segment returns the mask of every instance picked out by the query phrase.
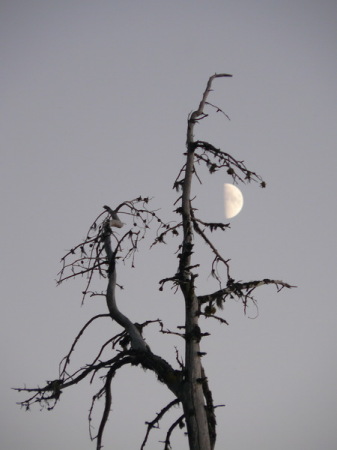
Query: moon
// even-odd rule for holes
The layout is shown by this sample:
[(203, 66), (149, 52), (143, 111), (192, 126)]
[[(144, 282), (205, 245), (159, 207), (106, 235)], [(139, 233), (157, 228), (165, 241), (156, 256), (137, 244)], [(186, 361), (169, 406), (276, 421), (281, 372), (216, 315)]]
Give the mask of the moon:
[(231, 184), (225, 183), (224, 186), (224, 214), (226, 219), (230, 219), (236, 216), (241, 210), (243, 206), (244, 201), (243, 200), (243, 196), (240, 190), (235, 186)]

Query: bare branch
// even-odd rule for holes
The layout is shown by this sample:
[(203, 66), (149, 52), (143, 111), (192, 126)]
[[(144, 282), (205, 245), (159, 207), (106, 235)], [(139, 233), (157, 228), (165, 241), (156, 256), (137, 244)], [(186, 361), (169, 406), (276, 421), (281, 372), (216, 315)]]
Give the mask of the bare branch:
[(169, 450), (171, 449), (170, 440), (171, 435), (174, 430), (178, 425), (182, 428), (184, 425), (183, 420), (185, 416), (183, 413), (171, 426), (170, 426), (167, 432), (165, 443), (164, 450)]
[[(192, 209), (191, 208), (191, 213), (193, 224), (194, 230), (201, 236), (204, 241), (211, 249), (215, 256), (212, 267), (212, 273), (220, 282), (220, 279), (217, 274), (215, 269), (214, 264), (220, 261), (226, 266), (227, 271), (227, 275), (229, 278), (229, 261), (231, 260), (225, 260), (220, 254), (216, 248), (211, 242), (206, 235), (201, 229), (198, 223), (199, 222), (203, 223), (194, 217), (194, 213)], [(222, 227), (221, 223), (219, 226)]]
[(215, 78), (226, 77), (232, 77), (232, 75), (228, 74), (215, 74), (209, 78), (205, 91), (202, 97), (202, 99), (197, 110), (192, 113), (191, 118), (190, 120), (194, 120), (198, 117), (204, 114), (204, 107), (207, 100), (208, 96), (211, 91), (211, 89), (212, 83)]
[(202, 383), (203, 391), (206, 402), (206, 411), (207, 415), (209, 432), (210, 436), (211, 443), (211, 447), (214, 448), (215, 443), (216, 439), (216, 419), (214, 410), (215, 408), (214, 406), (212, 393), (209, 387), (208, 380), (205, 374), (204, 368), (202, 366)]
[(200, 312), (200, 315), (205, 316), (207, 318), (211, 318), (215, 319), (221, 323), (224, 324), (229, 325), (229, 323), (224, 319), (220, 317), (213, 314), (206, 313), (204, 312), (205, 313)]
[(154, 242), (152, 243), (150, 248), (151, 248), (158, 243), (165, 243), (164, 238), (168, 233), (172, 233), (172, 235), (177, 236), (179, 235), (179, 232), (177, 230), (182, 227), (182, 223), (179, 223), (173, 226), (168, 226), (167, 229), (157, 236)]
[(229, 120), (230, 120), (229, 116), (220, 108), (218, 106), (214, 105), (213, 104), (209, 102), (205, 102), (205, 104), (211, 106), (216, 109), (216, 112), (220, 112)]
[(144, 450), (148, 437), (150, 433), (153, 428), (158, 428), (158, 424), (159, 422), (163, 417), (172, 407), (176, 405), (180, 402), (178, 399), (174, 399), (174, 400), (164, 407), (151, 422), (146, 422), (147, 426), (147, 431), (145, 437), (141, 446), (140, 450)]
[(102, 441), (104, 429), (108, 419), (110, 412), (112, 400), (111, 395), (111, 381), (115, 374), (117, 369), (123, 365), (128, 363), (129, 361), (123, 360), (117, 367), (117, 364), (112, 367), (109, 371), (107, 375), (104, 389), (105, 397), (105, 404), (103, 413), (102, 417), (97, 436), (97, 442), (96, 449), (99, 450), (102, 448)]
[[(79, 333), (76, 337), (73, 343), (69, 352), (61, 361), (59, 365), (59, 368), (60, 378), (62, 378), (66, 372), (67, 365), (68, 365), (70, 361), (70, 357), (77, 343), (87, 327), (95, 320), (102, 317), (110, 317), (110, 315), (108, 314), (100, 314), (91, 318), (82, 328)], [(63, 362), (63, 367), (61, 370), (61, 366)]]
[[(247, 168), (243, 161), (239, 161), (229, 154), (218, 149), (211, 144), (205, 141), (198, 140), (193, 143), (195, 150), (196, 161), (205, 163), (211, 174), (224, 167), (227, 167), (227, 173), (232, 176), (234, 182), (240, 181), (244, 183), (245, 181), (249, 182), (253, 181), (260, 182), (261, 187), (265, 187), (266, 185), (261, 176)], [(203, 153), (198, 153), (196, 149), (202, 149)]]
[(296, 286), (291, 285), (280, 280), (266, 279), (261, 280), (246, 282), (236, 282), (232, 279), (229, 279), (228, 283), (226, 288), (221, 289), (211, 294), (201, 296), (197, 296), (200, 304), (215, 302), (221, 309), (223, 303), (228, 297), (232, 298), (237, 297), (242, 300), (244, 306), (244, 310), (246, 313), (247, 304), (248, 300), (252, 300), (255, 304), (255, 300), (252, 296), (253, 291), (258, 287), (264, 285), (272, 284), (276, 286), (278, 293), (284, 288), (295, 288)]

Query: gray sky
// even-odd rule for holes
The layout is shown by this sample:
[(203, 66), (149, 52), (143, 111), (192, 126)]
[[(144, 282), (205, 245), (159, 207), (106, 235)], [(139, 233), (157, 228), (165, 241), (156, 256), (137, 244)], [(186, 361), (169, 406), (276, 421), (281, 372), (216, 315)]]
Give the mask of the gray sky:
[[(105, 311), (102, 300), (90, 300), (80, 308), (82, 284), (77, 281), (54, 287), (61, 256), (81, 238), (104, 204), (112, 206), (141, 194), (155, 197), (153, 203), (167, 220), (176, 218), (171, 212), (176, 193), (170, 189), (183, 161), (187, 114), (198, 105), (208, 77), (216, 72), (232, 73), (234, 78), (216, 80), (212, 100), (229, 114), (231, 121), (215, 114), (197, 128), (197, 135), (239, 158), (268, 181), (265, 191), (256, 185), (240, 186), (245, 200), (243, 211), (232, 221), (230, 230), (214, 239), (220, 249), (232, 262), (232, 275), (237, 279), (277, 278), (298, 285), (297, 289), (277, 294), (270, 286), (258, 290), (259, 317), (252, 307), (245, 318), (240, 303), (227, 303), (223, 314), (231, 326), (224, 328), (208, 320), (205, 325), (213, 335), (202, 343), (208, 354), (204, 362), (216, 403), (227, 405), (218, 409), (218, 449), (301, 450), (333, 450), (337, 447), (336, 277), (336, 142), (337, 96), (336, 81), (337, 3), (333, 0), (281, 1), (91, 1), (1, 0), (0, 7), (1, 77), (1, 190), (2, 196), (1, 257), (2, 312), (1, 317), (1, 447), (7, 450), (94, 449), (88, 438), (87, 414), (95, 387), (87, 384), (64, 393), (61, 402), (53, 412), (34, 410), (27, 414), (14, 403), (24, 398), (9, 387), (42, 384), (58, 375), (58, 362), (67, 352), (75, 335), (90, 316)], [(119, 267), (119, 279), (126, 289), (119, 295), (120, 308), (137, 321), (161, 317), (169, 327), (182, 323), (182, 301), (168, 290), (160, 294), (157, 281), (174, 273), (177, 261), (171, 244), (149, 251), (145, 244), (136, 268)], [(104, 439), (105, 448), (139, 448), (145, 432), (144, 420), (150, 420), (173, 397), (151, 374), (132, 367), (117, 376), (113, 384), (113, 409)], [(225, 173), (203, 178), (203, 187), (195, 186), (200, 216), (212, 221), (223, 220), (222, 183), (231, 181)], [(105, 340), (120, 330), (108, 321), (92, 327), (81, 344), (73, 365), (88, 363)], [(145, 333), (151, 348), (175, 364), (175, 339), (159, 336), (155, 325)], [(204, 294), (216, 288), (206, 270), (200, 273), (198, 293)], [(165, 435), (165, 426), (153, 433), (148, 449), (158, 449)], [(187, 439), (178, 431), (171, 442), (179, 449), (187, 448)], [(199, 260), (207, 261), (207, 249), (200, 249)]]

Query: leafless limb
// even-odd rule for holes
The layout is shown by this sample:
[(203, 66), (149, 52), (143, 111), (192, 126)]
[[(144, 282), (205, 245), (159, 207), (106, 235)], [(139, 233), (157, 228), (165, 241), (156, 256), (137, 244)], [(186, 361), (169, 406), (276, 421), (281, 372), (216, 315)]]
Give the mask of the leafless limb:
[[(62, 359), (59, 365), (60, 378), (62, 378), (66, 373), (66, 368), (70, 361), (70, 357), (77, 343), (87, 327), (95, 320), (102, 317), (110, 317), (110, 315), (108, 314), (100, 314), (93, 317), (84, 325), (75, 339), (68, 354)], [(63, 368), (62, 366), (63, 363)]]
[(205, 104), (211, 106), (216, 109), (216, 112), (221, 112), (229, 121), (230, 119), (230, 117), (219, 107), (209, 102), (205, 102)]
[(214, 447), (216, 439), (216, 419), (214, 410), (215, 408), (214, 406), (212, 393), (209, 387), (208, 379), (205, 374), (204, 368), (202, 366), (202, 376), (201, 381), (204, 395), (206, 402), (206, 406), (205, 406), (208, 419), (208, 425), (210, 438), (211, 442), (211, 446)]
[[(229, 276), (229, 260), (225, 260), (220, 254), (216, 248), (208, 238), (205, 233), (200, 227), (199, 224), (201, 221), (195, 218), (193, 209), (191, 209), (191, 216), (193, 224), (194, 230), (201, 236), (204, 241), (211, 249), (215, 257), (212, 264), (212, 270), (211, 272), (212, 276), (216, 278), (221, 285), (221, 280), (217, 273), (216, 266), (218, 262), (222, 262), (226, 267), (227, 273), (228, 278)], [(227, 226), (224, 224), (207, 224), (203, 223), (204, 225), (208, 226), (211, 230), (219, 227), (223, 229)]]
[[(223, 324), (229, 325), (230, 324), (226, 320), (221, 317), (217, 316), (212, 313), (202, 312), (200, 312), (200, 315), (205, 316), (207, 318), (211, 318), (216, 320)], [(214, 308), (214, 311), (216, 311), (216, 308)], [(205, 307), (208, 308), (208, 307), (209, 306)]]
[[(105, 384), (103, 390), (105, 397), (105, 404), (104, 409), (99, 428), (97, 436), (92, 439), (97, 439), (96, 450), (100, 450), (102, 447), (102, 441), (104, 429), (108, 420), (111, 408), (112, 401), (111, 392), (111, 385), (112, 379), (119, 368), (126, 364), (129, 364), (131, 361), (126, 358), (121, 360), (109, 369), (108, 373), (106, 377)], [(89, 416), (89, 424), (91, 418)]]
[(148, 437), (150, 433), (153, 428), (158, 428), (159, 426), (159, 422), (168, 411), (174, 406), (180, 403), (178, 399), (174, 399), (174, 400), (164, 407), (151, 422), (146, 422), (147, 426), (147, 431), (145, 437), (141, 446), (140, 450), (144, 450)]
[(179, 352), (176, 346), (175, 348), (176, 356), (176, 360), (179, 366), (182, 371), (185, 370), (185, 366), (182, 360), (179, 355)]
[(158, 243), (165, 243), (164, 237), (169, 233), (170, 233), (175, 236), (178, 236), (179, 234), (178, 229), (182, 227), (182, 223), (178, 223), (178, 224), (172, 226), (168, 226), (166, 230), (159, 234), (151, 245), (151, 247), (152, 247)]
[[(97, 273), (100, 277), (107, 278), (108, 263), (104, 251), (104, 240), (105, 226), (113, 210), (110, 207), (104, 206), (105, 212), (99, 214), (90, 227), (86, 237), (78, 244), (69, 251), (66, 254), (61, 260), (62, 266), (58, 276), (57, 283), (58, 285), (65, 281), (75, 277), (87, 275), (87, 282), (83, 294), (82, 303), (89, 291), (94, 274)], [(126, 201), (118, 205), (115, 210), (119, 215), (131, 218), (132, 226), (120, 237), (114, 230), (111, 234), (115, 243), (115, 247), (114, 251), (118, 253), (117, 259), (124, 261), (131, 259), (131, 266), (134, 267), (134, 261), (135, 255), (138, 250), (139, 242), (143, 240), (153, 220), (159, 224), (159, 231), (169, 229), (170, 225), (163, 222), (156, 211), (149, 208), (149, 203), (151, 199), (148, 197), (139, 197), (132, 200)], [(175, 227), (172, 227), (172, 232), (175, 233)]]
[(170, 426), (167, 432), (167, 433), (164, 445), (164, 450), (171, 450), (170, 439), (171, 435), (174, 430), (178, 425), (182, 428), (185, 426), (183, 420), (185, 416), (183, 414)]
[(185, 339), (185, 335), (181, 333), (172, 331), (164, 328), (164, 326), (162, 322), (160, 322), (160, 331), (162, 334), (166, 334), (175, 335), (180, 337), (184, 339)]
[(255, 300), (252, 295), (253, 291), (259, 286), (272, 284), (276, 286), (278, 292), (285, 288), (295, 288), (296, 286), (291, 285), (280, 280), (274, 280), (265, 278), (267, 279), (247, 282), (237, 282), (233, 279), (229, 279), (227, 283), (227, 287), (219, 290), (211, 294), (200, 296), (198, 298), (200, 304), (208, 303), (212, 305), (214, 302), (220, 308), (222, 308), (224, 303), (228, 297), (232, 298), (236, 297), (242, 300), (244, 307), (244, 311), (246, 314), (247, 305), (249, 300), (252, 300), (255, 304)]

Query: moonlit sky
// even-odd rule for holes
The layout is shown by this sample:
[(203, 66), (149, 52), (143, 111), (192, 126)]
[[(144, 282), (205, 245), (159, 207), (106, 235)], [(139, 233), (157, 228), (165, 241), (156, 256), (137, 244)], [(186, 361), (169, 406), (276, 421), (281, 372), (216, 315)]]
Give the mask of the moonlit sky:
[[(268, 182), (265, 190), (255, 184), (239, 186), (246, 200), (242, 212), (231, 221), (231, 229), (213, 239), (224, 256), (231, 259), (233, 278), (246, 281), (267, 277), (284, 280), (299, 287), (276, 294), (274, 287), (262, 287), (256, 293), (259, 314), (252, 306), (245, 317), (240, 302), (226, 303), (223, 316), (231, 324), (226, 328), (209, 319), (201, 325), (213, 335), (201, 342), (208, 355), (203, 360), (216, 404), (227, 405), (217, 410), (218, 432), (217, 448), (229, 450), (257, 449), (262, 450), (335, 450), (337, 446), (336, 268), (337, 64), (337, 4), (335, 0), (166, 1), (2, 0), (0, 10), (1, 80), (1, 283), (2, 289), (1, 340), (1, 448), (8, 450), (95, 449), (95, 444), (89, 441), (87, 417), (91, 399), (101, 384), (86, 383), (65, 391), (55, 411), (21, 410), (16, 402), (27, 398), (10, 387), (44, 385), (45, 381), (57, 378), (59, 361), (68, 351), (75, 335), (92, 315), (105, 312), (104, 301), (96, 296), (81, 307), (81, 280), (54, 286), (62, 255), (85, 235), (88, 228), (105, 203), (112, 206), (141, 195), (154, 197), (152, 203), (166, 220), (177, 220), (172, 212), (176, 195), (171, 186), (183, 162), (187, 114), (197, 107), (209, 76), (221, 72), (233, 73), (233, 78), (216, 79), (210, 101), (225, 110), (231, 121), (213, 111), (196, 129), (196, 137), (210, 142), (242, 160)], [(178, 262), (174, 254), (178, 241), (149, 251), (150, 238), (138, 253), (135, 269), (120, 264), (118, 276), (125, 289), (117, 294), (120, 307), (133, 321), (161, 318), (170, 329), (183, 323), (182, 299), (167, 288), (164, 293), (158, 291), (158, 280), (173, 275)], [(145, 425), (173, 396), (151, 373), (127, 367), (113, 381), (113, 409), (105, 432), (104, 449), (139, 449), (145, 432)], [(193, 184), (200, 219), (223, 222), (223, 183), (232, 181), (224, 171), (211, 177), (201, 170), (203, 185)], [(73, 361), (73, 369), (91, 361), (103, 343), (121, 329), (106, 318), (87, 331)], [(157, 324), (147, 328), (145, 334), (151, 349), (176, 366), (174, 346), (183, 347), (175, 338), (159, 335)], [(194, 261), (204, 263), (198, 275), (198, 293), (204, 294), (218, 289), (210, 277), (208, 250), (201, 247)], [(151, 436), (147, 449), (162, 449), (166, 427), (182, 413), (177, 408)], [(187, 439), (178, 429), (172, 437), (173, 448), (187, 450)], [(97, 431), (101, 401), (93, 423)]]

